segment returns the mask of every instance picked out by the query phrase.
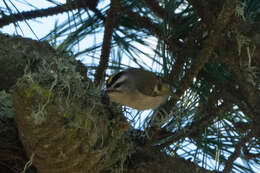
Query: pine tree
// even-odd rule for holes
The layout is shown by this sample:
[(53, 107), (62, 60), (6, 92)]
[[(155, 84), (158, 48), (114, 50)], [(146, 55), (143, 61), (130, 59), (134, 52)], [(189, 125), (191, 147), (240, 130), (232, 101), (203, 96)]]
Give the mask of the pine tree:
[[(12, 173), (17, 172), (39, 173), (76, 172), (102, 173), (117, 172), (133, 173), (156, 172), (168, 173), (215, 172), (256, 172), (260, 170), (260, 9), (260, 0), (213, 0), (209, 1), (189, 0), (113, 0), (109, 1), (87, 0), (69, 0), (65, 3), (59, 3), (53, 0), (45, 0), (53, 5), (47, 8), (35, 7), (27, 0), (20, 1), (33, 10), (22, 11), (11, 1), (3, 0), (1, 5), (0, 28), (12, 24), (18, 33), (24, 30), (20, 23), (27, 24), (38, 40), (34, 40), (20, 36), (0, 34), (0, 127), (0, 172)], [(166, 104), (155, 110), (140, 112), (109, 102), (102, 92), (103, 86), (108, 76), (115, 72), (133, 66), (154, 72), (170, 84), (174, 95), (170, 97)], [(57, 22), (50, 33), (42, 38), (37, 37), (37, 28), (31, 27), (29, 21), (45, 17), (57, 18), (56, 14), (67, 14), (67, 19), (61, 23)]]

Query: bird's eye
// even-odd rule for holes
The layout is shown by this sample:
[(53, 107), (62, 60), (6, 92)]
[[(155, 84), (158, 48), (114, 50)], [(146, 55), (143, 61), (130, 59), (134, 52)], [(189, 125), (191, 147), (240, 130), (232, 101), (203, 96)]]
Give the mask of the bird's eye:
[(118, 88), (125, 82), (120, 82), (116, 84), (113, 88)]

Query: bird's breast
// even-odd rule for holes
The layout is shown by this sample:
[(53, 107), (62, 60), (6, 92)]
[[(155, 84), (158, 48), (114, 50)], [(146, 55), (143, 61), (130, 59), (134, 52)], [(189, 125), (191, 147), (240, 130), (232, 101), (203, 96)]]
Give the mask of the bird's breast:
[(158, 107), (168, 99), (168, 95), (156, 96), (148, 96), (143, 94), (139, 92), (127, 93), (117, 92), (113, 92), (115, 93), (108, 93), (108, 95), (111, 101), (119, 103), (122, 105), (128, 106), (133, 108), (139, 110), (139, 111), (147, 109), (154, 109)]

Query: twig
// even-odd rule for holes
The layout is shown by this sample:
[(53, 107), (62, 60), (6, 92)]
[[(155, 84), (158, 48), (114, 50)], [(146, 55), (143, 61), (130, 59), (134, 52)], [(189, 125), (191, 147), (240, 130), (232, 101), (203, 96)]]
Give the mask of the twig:
[(160, 26), (152, 21), (152, 19), (146, 16), (142, 16), (135, 12), (133, 12), (130, 8), (124, 7), (126, 8), (122, 8), (119, 10), (123, 13), (125, 13), (136, 22), (137, 25), (146, 29), (156, 35), (161, 39), (165, 41), (167, 43), (169, 43), (169, 41), (168, 37), (165, 36), (160, 28)]
[(180, 52), (178, 51), (180, 47), (180, 46), (178, 42), (178, 39), (169, 38), (167, 35), (165, 35), (161, 28), (159, 24), (153, 22), (152, 19), (146, 16), (142, 16), (135, 12), (133, 12), (130, 8), (124, 7), (126, 8), (120, 8), (120, 12), (125, 13), (131, 18), (135, 21), (137, 21), (136, 24), (137, 25), (146, 29), (151, 33), (155, 35), (165, 42), (169, 47), (169, 49), (173, 52)]
[(30, 160), (26, 163), (22, 172), (20, 173), (26, 173), (29, 168), (30, 168), (33, 163), (34, 158), (35, 154), (36, 153), (32, 153), (30, 157)]
[(254, 153), (249, 153), (248, 149), (246, 148), (248, 147), (243, 147), (243, 153), (244, 153), (246, 158), (248, 159), (252, 159), (259, 158), (260, 156), (260, 152), (258, 153), (252, 154)]
[(159, 3), (155, 0), (144, 0), (144, 1), (149, 8), (159, 17), (163, 19), (168, 16), (168, 14), (166, 10), (159, 6)]
[[(173, 107), (173, 105), (175, 105), (177, 101), (183, 94), (193, 82), (194, 76), (195, 78), (198, 74), (210, 57), (212, 53), (218, 45), (221, 40), (221, 36), (223, 31), (227, 26), (229, 23), (231, 16), (234, 14), (235, 10), (235, 6), (237, 5), (237, 1), (235, 0), (226, 0), (220, 13), (217, 18), (217, 22), (216, 23), (212, 28), (211, 34), (209, 36), (205, 41), (204, 43), (204, 47), (202, 49), (198, 54), (192, 61), (193, 61), (191, 67), (186, 73), (184, 77), (182, 78), (181, 82), (178, 87), (176, 93), (174, 93), (175, 97), (174, 97), (167, 103), (166, 108), (169, 109)], [(173, 77), (173, 70), (171, 73), (171, 77)]]
[[(167, 138), (168, 138), (165, 143), (164, 143), (157, 147), (158, 149), (158, 147), (161, 149), (172, 144), (173, 143), (183, 138), (187, 137), (191, 138), (195, 138), (199, 136), (200, 135), (202, 130), (208, 127), (208, 123), (209, 124), (217, 117), (218, 117), (220, 112), (227, 108), (226, 105), (216, 106), (217, 101), (219, 98), (217, 93), (210, 95), (208, 102), (205, 104), (200, 104), (200, 107), (198, 107), (198, 111), (200, 115), (202, 115), (204, 116), (196, 120), (189, 125), (179, 130), (174, 133), (167, 133), (170, 134), (164, 137)], [(156, 131), (152, 133), (160, 133)]]
[(177, 81), (178, 79), (179, 74), (183, 71), (183, 67), (184, 63), (188, 60), (189, 57), (192, 57), (196, 55), (196, 51), (198, 50), (198, 45), (196, 44), (196, 40), (200, 40), (202, 36), (201, 36), (203, 32), (207, 31), (206, 25), (202, 22), (200, 22), (194, 26), (190, 32), (187, 38), (188, 38), (187, 42), (184, 43), (187, 45), (182, 46), (179, 50), (173, 47), (170, 47), (173, 49), (172, 52), (175, 52), (176, 58), (176, 60), (172, 66), (171, 71), (169, 76), (169, 80)]
[[(205, 40), (204, 45), (205, 45), (194, 60), (191, 66), (191, 67), (182, 80), (181, 84), (181, 88), (178, 89), (176, 93), (177, 96), (180, 97), (188, 87), (192, 84), (194, 77), (196, 77), (199, 72), (210, 57), (215, 48), (219, 43), (221, 39), (222, 31), (225, 29), (229, 22), (231, 17), (234, 13), (235, 5), (236, 7), (237, 1), (235, 0), (226, 0), (222, 10), (219, 15), (217, 19), (217, 21), (212, 30), (211, 34), (207, 40)], [(171, 104), (175, 104), (175, 100), (174, 102)]]
[(233, 162), (240, 156), (241, 152), (241, 148), (244, 147), (245, 143), (247, 142), (248, 136), (242, 138), (241, 139), (235, 146), (235, 150), (231, 156), (230, 154), (230, 156), (226, 162), (225, 167), (223, 171), (223, 173), (230, 173), (232, 170), (233, 166)]
[(202, 18), (203, 22), (207, 24), (209, 26), (213, 24), (215, 24), (216, 21), (215, 14), (219, 14), (220, 11), (223, 4), (224, 3), (218, 0), (205, 1), (195, 0), (188, 0), (189, 4), (191, 4), (196, 11), (198, 15)]
[(118, 1), (119, 0), (111, 0), (111, 4), (110, 9), (108, 13), (107, 19), (105, 21), (105, 29), (104, 34), (102, 47), (100, 60), (99, 65), (97, 69), (95, 74), (95, 78), (94, 82), (95, 86), (98, 86), (104, 78), (105, 72), (107, 68), (108, 65), (110, 52), (111, 48), (112, 36), (113, 30), (115, 26), (116, 22), (116, 13), (119, 6)]

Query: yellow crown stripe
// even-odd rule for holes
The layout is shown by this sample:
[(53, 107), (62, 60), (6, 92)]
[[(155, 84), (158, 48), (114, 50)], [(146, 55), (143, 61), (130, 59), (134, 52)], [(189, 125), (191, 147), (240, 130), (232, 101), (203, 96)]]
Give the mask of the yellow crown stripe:
[(112, 75), (108, 80), (108, 84), (110, 84), (115, 76), (116, 74)]

